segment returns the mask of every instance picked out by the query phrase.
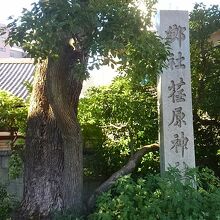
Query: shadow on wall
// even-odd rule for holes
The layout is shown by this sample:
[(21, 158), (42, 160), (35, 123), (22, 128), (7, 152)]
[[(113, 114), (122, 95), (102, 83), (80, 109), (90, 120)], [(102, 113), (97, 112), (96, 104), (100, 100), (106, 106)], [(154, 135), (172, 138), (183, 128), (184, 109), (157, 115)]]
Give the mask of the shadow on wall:
[(21, 200), (23, 193), (23, 178), (21, 177), (13, 180), (9, 178), (9, 161), (11, 153), (11, 151), (9, 150), (0, 150), (0, 183), (5, 184), (7, 187), (10, 194), (14, 195), (17, 200)]

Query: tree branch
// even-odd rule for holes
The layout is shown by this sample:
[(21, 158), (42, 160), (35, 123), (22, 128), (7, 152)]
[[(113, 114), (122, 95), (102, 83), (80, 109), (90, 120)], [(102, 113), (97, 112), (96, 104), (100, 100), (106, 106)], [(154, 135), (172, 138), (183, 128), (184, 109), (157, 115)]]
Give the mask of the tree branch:
[(124, 128), (129, 124), (125, 123), (127, 124), (120, 124), (116, 125), (109, 123), (111, 124), (103, 126), (101, 127), (106, 128), (110, 127), (115, 128), (119, 130), (123, 129)]
[(203, 119), (199, 118), (198, 120), (201, 124), (206, 126), (207, 125), (215, 126), (219, 127), (220, 126), (220, 122), (216, 120), (208, 119)]
[(194, 113), (193, 116), (194, 120), (197, 121), (202, 125), (207, 126), (209, 125), (219, 127), (220, 125), (220, 121), (216, 119), (209, 119), (205, 118), (205, 119), (200, 117), (197, 113)]
[(159, 149), (159, 145), (155, 143), (155, 144), (148, 145), (143, 147), (140, 149), (134, 154), (131, 157), (126, 165), (124, 165), (121, 169), (116, 172), (109, 178), (103, 183), (99, 186), (91, 196), (88, 201), (87, 206), (88, 210), (92, 210), (94, 208), (97, 197), (104, 192), (108, 191), (112, 186), (119, 178), (123, 176), (131, 173), (136, 167), (139, 163), (141, 158), (148, 152), (153, 152), (158, 150)]

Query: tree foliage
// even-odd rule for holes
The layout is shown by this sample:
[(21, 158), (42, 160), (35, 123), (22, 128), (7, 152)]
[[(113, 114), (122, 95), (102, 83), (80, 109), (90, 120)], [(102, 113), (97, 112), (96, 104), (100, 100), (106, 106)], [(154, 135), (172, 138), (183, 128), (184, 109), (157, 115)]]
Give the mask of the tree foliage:
[[(92, 163), (97, 165), (96, 169), (104, 173), (106, 172), (110, 174), (118, 168), (124, 163), (130, 154), (144, 144), (148, 144), (157, 140), (157, 114), (155, 88), (155, 82), (150, 80), (140, 81), (127, 77), (128, 78), (119, 77), (113, 81), (112, 85), (108, 86), (91, 89), (87, 94), (86, 98), (81, 100), (79, 113), (86, 144), (92, 145), (97, 153), (93, 156), (98, 159), (96, 164), (92, 158)], [(193, 109), (194, 115), (194, 122), (196, 153), (197, 165), (204, 167), (207, 166), (215, 171), (219, 176), (219, 147), (220, 145), (218, 136), (219, 122), (219, 88), (220, 83), (219, 64), (219, 47), (215, 47), (210, 40), (210, 35), (218, 29), (219, 25), (219, 9), (216, 5), (206, 9), (205, 5), (197, 4), (190, 15), (191, 64), (192, 70)], [(146, 162), (141, 167), (145, 172), (157, 168), (158, 156), (149, 154), (142, 160)], [(105, 167), (100, 161), (104, 161)]]
[(195, 96), (194, 103), (195, 110), (200, 109), (202, 115), (208, 112), (208, 116), (214, 119), (219, 120), (220, 118), (218, 112), (219, 109), (220, 97), (217, 95), (220, 94), (220, 90), (219, 86), (220, 82), (220, 71), (219, 64), (220, 66), (219, 55), (220, 51), (219, 47), (215, 47), (211, 39), (211, 34), (219, 30), (220, 24), (220, 10), (218, 6), (213, 6), (208, 8), (202, 4), (197, 4), (193, 10), (190, 15), (191, 58), (192, 67), (193, 87), (193, 92)]
[(20, 138), (19, 139), (19, 135), (23, 135), (25, 134), (27, 118), (27, 103), (25, 103), (23, 99), (17, 97), (5, 91), (0, 91), (0, 113), (1, 111), (0, 120), (0, 129), (3, 131), (9, 131), (10, 133), (9, 142), (12, 153), (10, 158), (9, 161), (9, 177), (13, 179), (20, 177), (23, 172), (23, 156), (24, 140)]
[[(81, 99), (79, 109), (79, 117), (83, 129), (84, 139), (87, 149), (88, 147), (95, 153), (93, 158), (98, 158), (100, 159), (91, 162), (89, 167), (96, 166), (96, 172), (99, 172), (103, 175), (109, 175), (111, 174), (121, 167), (130, 156), (135, 151), (144, 145), (154, 143), (157, 139), (158, 134), (157, 115), (157, 108), (156, 89), (148, 83), (135, 83), (128, 77), (117, 77), (111, 85), (91, 88), (88, 92), (85, 98)], [(145, 163), (146, 167), (145, 172), (148, 170), (155, 169), (158, 164), (152, 160), (150, 167), (146, 164), (149, 159), (145, 158)], [(153, 157), (153, 155), (148, 155), (148, 157)]]
[(220, 24), (220, 13), (219, 6), (216, 5), (208, 7), (202, 4), (196, 4), (193, 11), (190, 14), (190, 24), (191, 58), (192, 80), (193, 103), (194, 113), (194, 120), (195, 142), (197, 154), (197, 164), (201, 166), (208, 166), (212, 169), (220, 176), (219, 164), (220, 166), (220, 158), (218, 153), (220, 149), (219, 131), (220, 123), (220, 117), (219, 113), (220, 105), (220, 63), (219, 59), (220, 55), (220, 47), (215, 47), (211, 39), (211, 34), (219, 30)]
[(0, 128), (4, 130), (4, 129), (10, 131), (16, 131), (23, 132), (25, 131), (27, 115), (27, 106), (25, 102), (20, 98), (16, 97), (9, 93), (4, 91), (0, 91), (0, 113), (1, 111), (0, 120)]
[[(98, 199), (97, 208), (94, 214), (90, 215), (89, 219), (94, 220), (98, 219), (102, 220), (107, 219), (126, 219), (130, 220), (137, 219), (168, 219), (172, 220), (191, 219), (201, 219), (205, 220), (212, 219), (218, 219), (220, 215), (219, 207), (220, 203), (220, 180), (214, 176), (212, 171), (206, 169), (198, 172), (190, 170), (187, 171), (184, 183), (181, 180), (181, 173), (176, 170), (171, 170), (162, 177), (158, 175), (151, 175), (144, 178), (140, 178), (136, 181), (128, 176), (121, 178), (109, 192), (105, 193)], [(197, 178), (195, 182), (195, 174)]]
[(109, 65), (113, 68), (115, 64), (120, 64), (120, 70), (131, 74), (143, 79), (146, 75), (154, 77), (156, 72), (161, 69), (162, 63), (166, 58), (166, 52), (159, 39), (154, 32), (148, 31), (151, 26), (151, 18), (154, 11), (153, 5), (155, 4), (156, 0), (148, 0), (144, 1), (147, 9), (144, 14), (137, 6), (138, 1), (128, 0), (122, 0), (118, 1), (112, 0), (107, 0), (103, 1), (95, 0), (84, 1), (80, 0), (65, 1), (61, 0), (50, 0), (48, 1), (40, 1), (37, 3), (33, 3), (33, 7), (31, 11), (24, 9), (22, 17), (11, 22), (8, 26), (10, 30), (9, 37), (7, 42), (11, 45), (16, 44), (22, 47), (34, 58), (42, 60), (50, 57), (57, 58), (60, 54), (64, 44), (70, 44), (76, 52), (83, 51), (85, 56), (89, 57), (89, 63), (83, 64), (79, 58), (78, 63), (74, 67), (84, 79), (88, 74), (88, 69), (99, 68), (100, 65)]

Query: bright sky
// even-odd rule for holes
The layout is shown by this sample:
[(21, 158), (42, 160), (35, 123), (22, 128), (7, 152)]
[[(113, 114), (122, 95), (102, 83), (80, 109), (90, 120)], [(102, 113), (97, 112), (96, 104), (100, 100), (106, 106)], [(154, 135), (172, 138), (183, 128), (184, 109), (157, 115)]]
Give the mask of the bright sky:
[[(11, 15), (13, 15), (18, 16), (21, 12), (23, 8), (30, 8), (31, 3), (35, 1), (36, 3), (36, 0), (0, 0), (1, 4), (0, 11), (0, 23), (7, 23), (7, 18)], [(219, 4), (219, 0), (172, 0), (159, 0), (158, 9), (165, 9), (184, 10), (188, 10), (190, 11), (192, 9), (195, 2), (202, 2), (206, 5), (217, 4)]]
[(186, 10), (190, 11), (192, 10), (195, 3), (201, 3), (201, 2), (208, 6), (210, 5), (219, 4), (220, 2), (219, 0), (158, 0), (159, 3), (158, 8), (158, 9), (165, 10)]

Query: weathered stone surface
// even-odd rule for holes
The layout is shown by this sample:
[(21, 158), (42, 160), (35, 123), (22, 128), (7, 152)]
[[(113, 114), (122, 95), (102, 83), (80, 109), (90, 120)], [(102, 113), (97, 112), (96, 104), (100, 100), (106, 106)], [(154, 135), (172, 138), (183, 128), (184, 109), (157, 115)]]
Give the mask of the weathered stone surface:
[(160, 130), (159, 134), (160, 144), (161, 166), (161, 172), (167, 170), (169, 166), (177, 167), (181, 170), (187, 167), (195, 167), (194, 139), (193, 130), (192, 108), (191, 85), (190, 62), (189, 34), (188, 17), (188, 11), (183, 11), (165, 10), (160, 12), (158, 22), (159, 20), (158, 31), (160, 36), (165, 40), (170, 42), (171, 50), (171, 55), (168, 60), (167, 64), (167, 68), (163, 70), (158, 79), (158, 97), (160, 121)]

